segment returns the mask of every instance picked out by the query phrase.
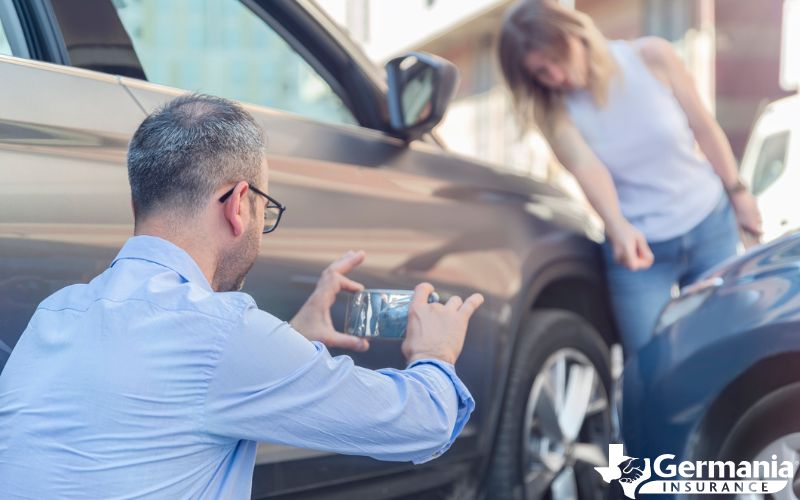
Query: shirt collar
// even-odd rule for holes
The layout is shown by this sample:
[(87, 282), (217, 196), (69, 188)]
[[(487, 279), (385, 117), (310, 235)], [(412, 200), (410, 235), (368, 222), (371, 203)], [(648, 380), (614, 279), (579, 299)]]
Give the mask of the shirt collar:
[(195, 261), (186, 251), (169, 241), (158, 237), (146, 235), (140, 235), (129, 238), (112, 263), (111, 268), (115, 265), (117, 261), (124, 259), (135, 259), (148, 261), (168, 268), (179, 274), (185, 281), (195, 283), (209, 290), (213, 291), (207, 279)]

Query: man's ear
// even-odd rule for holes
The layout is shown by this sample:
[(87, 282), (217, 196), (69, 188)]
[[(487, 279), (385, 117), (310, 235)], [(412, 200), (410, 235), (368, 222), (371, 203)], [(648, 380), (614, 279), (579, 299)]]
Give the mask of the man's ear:
[(240, 181), (234, 188), (232, 193), (224, 203), (223, 209), (225, 218), (231, 226), (234, 236), (240, 236), (244, 231), (244, 223), (242, 219), (242, 202), (249, 189), (248, 183)]

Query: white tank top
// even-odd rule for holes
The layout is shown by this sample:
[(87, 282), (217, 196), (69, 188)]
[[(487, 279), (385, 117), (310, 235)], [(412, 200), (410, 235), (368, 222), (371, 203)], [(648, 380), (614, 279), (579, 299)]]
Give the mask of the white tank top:
[(703, 155), (696, 149), (694, 136), (685, 113), (670, 90), (652, 74), (633, 46), (627, 41), (610, 41), (609, 46), (622, 74), (622, 78), (615, 78), (610, 86), (608, 104), (600, 109), (596, 106), (590, 93), (584, 90), (568, 93), (565, 100), (567, 112), (588, 145), (608, 169), (616, 186), (623, 215), (652, 242), (667, 240), (684, 234), (701, 222), (718, 203), (723, 191), (721, 181)]

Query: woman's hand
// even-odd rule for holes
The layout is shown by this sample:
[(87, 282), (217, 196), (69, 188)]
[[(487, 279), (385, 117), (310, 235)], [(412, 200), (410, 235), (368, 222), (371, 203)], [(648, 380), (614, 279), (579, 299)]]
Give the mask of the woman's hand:
[(738, 224), (743, 230), (748, 232), (759, 240), (763, 233), (761, 215), (755, 199), (750, 192), (743, 190), (731, 195), (730, 199), (735, 211)]
[(632, 271), (647, 269), (653, 264), (654, 258), (653, 254), (643, 234), (625, 219), (622, 219), (614, 224), (608, 225), (606, 229), (607, 235), (612, 245), (614, 259), (621, 265)]

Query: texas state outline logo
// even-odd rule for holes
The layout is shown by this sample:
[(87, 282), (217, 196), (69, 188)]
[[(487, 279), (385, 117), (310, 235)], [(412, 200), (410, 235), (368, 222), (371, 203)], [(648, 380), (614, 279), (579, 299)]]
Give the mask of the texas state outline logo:
[(595, 467), (595, 470), (599, 472), (606, 483), (610, 483), (615, 480), (619, 481), (621, 487), (626, 497), (635, 499), (637, 486), (651, 477), (651, 468), (650, 459), (646, 459), (642, 460), (624, 455), (622, 444), (609, 444), (609, 459), (607, 467)]

